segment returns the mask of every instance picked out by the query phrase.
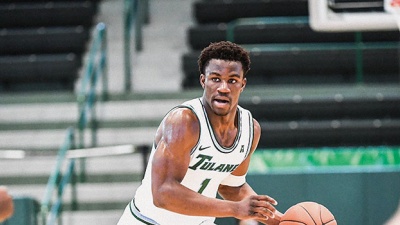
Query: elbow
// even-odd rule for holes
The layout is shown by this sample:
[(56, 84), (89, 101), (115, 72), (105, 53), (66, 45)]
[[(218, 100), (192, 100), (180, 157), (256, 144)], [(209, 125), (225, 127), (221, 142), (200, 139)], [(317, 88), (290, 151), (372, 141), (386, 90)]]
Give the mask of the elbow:
[(165, 209), (165, 201), (164, 201), (159, 198), (157, 198), (153, 197), (153, 203), (157, 208), (161, 208)]
[(160, 208), (164, 208), (166, 204), (164, 199), (163, 199), (162, 195), (158, 194), (154, 194), (154, 191), (153, 193), (153, 203), (156, 207)]
[(163, 187), (156, 187), (158, 188), (153, 188), (152, 192), (153, 198), (153, 203), (156, 207), (166, 209), (166, 208), (168, 205), (168, 198), (170, 195), (168, 189), (169, 188)]

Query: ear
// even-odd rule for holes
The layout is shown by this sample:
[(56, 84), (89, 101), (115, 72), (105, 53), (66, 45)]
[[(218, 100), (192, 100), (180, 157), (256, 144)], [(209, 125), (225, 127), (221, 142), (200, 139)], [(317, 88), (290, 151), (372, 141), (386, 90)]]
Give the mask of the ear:
[(241, 92), (243, 92), (244, 89), (247, 83), (247, 78), (244, 78), (242, 82)]
[(201, 74), (199, 78), (200, 83), (203, 89), (205, 88), (205, 75), (203, 74)]

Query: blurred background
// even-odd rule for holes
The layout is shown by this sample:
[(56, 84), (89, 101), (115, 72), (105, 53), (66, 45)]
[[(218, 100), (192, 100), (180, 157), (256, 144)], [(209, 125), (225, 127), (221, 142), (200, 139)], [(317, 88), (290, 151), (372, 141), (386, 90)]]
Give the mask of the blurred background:
[[(262, 126), (262, 135), (258, 150), (254, 155), (247, 180), (257, 192), (273, 196), (279, 202), (278, 209), (283, 212), (291, 206), (302, 201), (314, 201), (325, 205), (335, 216), (339, 224), (384, 225), (398, 208), (400, 195), (400, 94), (399, 33), (396, 1), (370, 0), (69, 0), (2, 0), (0, 4), (0, 185), (5, 185), (14, 197), (15, 207), (14, 216), (1, 225), (53, 225), (115, 224), (140, 183), (154, 133), (163, 116), (174, 106), (202, 94), (198, 79), (197, 58), (201, 50), (211, 42), (227, 40), (240, 44), (250, 52), (252, 62), (247, 85), (239, 104), (250, 110)], [(217, 225), (238, 224), (235, 219), (217, 219)]]

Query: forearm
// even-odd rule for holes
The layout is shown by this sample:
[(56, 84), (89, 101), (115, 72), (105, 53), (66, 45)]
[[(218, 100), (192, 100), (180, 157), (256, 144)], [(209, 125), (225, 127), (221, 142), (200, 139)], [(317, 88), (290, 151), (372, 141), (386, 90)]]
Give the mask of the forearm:
[(237, 202), (231, 201), (222, 200), (214, 198), (209, 198), (189, 189), (182, 185), (178, 183), (172, 185), (164, 185), (153, 190), (153, 194), (154, 204), (158, 207), (181, 214), (193, 216), (227, 217), (234, 217), (239, 207)]
[(220, 186), (218, 191), (221, 196), (222, 197), (227, 200), (235, 201), (239, 201), (247, 197), (252, 195), (256, 195), (256, 192), (246, 183), (241, 186), (237, 187), (233, 187), (221, 185)]

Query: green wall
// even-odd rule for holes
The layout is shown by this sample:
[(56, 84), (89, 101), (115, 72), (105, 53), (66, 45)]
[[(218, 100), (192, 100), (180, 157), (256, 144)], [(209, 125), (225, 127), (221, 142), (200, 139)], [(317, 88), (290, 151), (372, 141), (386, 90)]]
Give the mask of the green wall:
[[(400, 200), (400, 147), (359, 147), (356, 148), (295, 149), (277, 150), (259, 150), (253, 155), (247, 181), (257, 193), (270, 195), (278, 201), (277, 209), (283, 213), (291, 206), (303, 201), (313, 201), (324, 205), (333, 213), (339, 225), (382, 225), (392, 214), (396, 210)], [(217, 219), (217, 225), (233, 225), (237, 223), (233, 218)]]

